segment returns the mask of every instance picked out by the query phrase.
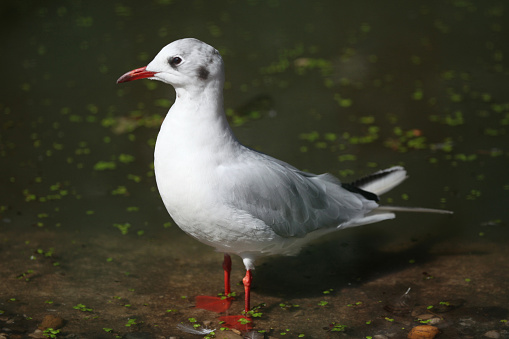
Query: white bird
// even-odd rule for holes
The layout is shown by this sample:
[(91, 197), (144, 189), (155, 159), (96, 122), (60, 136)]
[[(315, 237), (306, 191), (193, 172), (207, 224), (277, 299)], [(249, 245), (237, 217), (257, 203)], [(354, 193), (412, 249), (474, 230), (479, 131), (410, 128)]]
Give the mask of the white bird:
[[(130, 71), (119, 78), (117, 83), (146, 78), (170, 84), (176, 89), (176, 100), (163, 121), (155, 146), (154, 162), (157, 185), (164, 204), (172, 218), (184, 232), (224, 254), (225, 296), (230, 296), (231, 252), (241, 257), (246, 269), (244, 280), (246, 316), (250, 308), (250, 287), (256, 259), (270, 255), (295, 255), (309, 241), (338, 230), (394, 218), (394, 211), (409, 211), (452, 213), (448, 211), (417, 208), (383, 207), (378, 205), (378, 196), (390, 190), (406, 178), (406, 171), (398, 166), (377, 172), (354, 183), (344, 184), (330, 174), (317, 175), (301, 171), (286, 163), (244, 146), (235, 137), (226, 119), (223, 102), (224, 64), (219, 52), (211, 46), (197, 39), (188, 38), (175, 41), (164, 47), (147, 66)], [(229, 307), (231, 298), (223, 298), (223, 307), (219, 298), (198, 297), (196, 306), (222, 312)]]

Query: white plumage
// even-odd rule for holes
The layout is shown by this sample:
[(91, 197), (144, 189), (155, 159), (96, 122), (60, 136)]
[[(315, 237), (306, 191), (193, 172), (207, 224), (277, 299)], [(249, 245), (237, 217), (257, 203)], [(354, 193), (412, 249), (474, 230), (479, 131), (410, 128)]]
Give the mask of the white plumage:
[[(127, 73), (117, 82), (123, 82), (141, 78), (159, 80), (172, 85), (176, 91), (176, 101), (169, 111), (162, 125), (157, 139), (155, 151), (155, 169), (157, 184), (163, 201), (170, 215), (180, 228), (198, 240), (215, 248), (220, 252), (237, 254), (242, 258), (248, 271), (253, 269), (256, 258), (266, 255), (281, 254), (296, 254), (307, 242), (324, 234), (348, 227), (366, 224), (394, 218), (393, 210), (406, 210), (406, 208), (378, 207), (377, 195), (385, 193), (406, 179), (406, 171), (401, 167), (392, 167), (351, 184), (342, 184), (330, 174), (318, 175), (302, 172), (288, 164), (246, 147), (238, 142), (227, 122), (223, 104), (224, 65), (220, 54), (212, 47), (196, 39), (182, 39), (165, 46), (148, 66)], [(249, 300), (246, 296), (246, 311)]]

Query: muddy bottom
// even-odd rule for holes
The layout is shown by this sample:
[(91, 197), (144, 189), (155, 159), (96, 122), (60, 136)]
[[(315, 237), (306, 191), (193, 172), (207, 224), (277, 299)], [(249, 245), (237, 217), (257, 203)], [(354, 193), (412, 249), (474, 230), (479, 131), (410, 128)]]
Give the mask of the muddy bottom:
[[(429, 235), (396, 240), (382, 228), (388, 223), (340, 232), (332, 239), (322, 240), (305, 248), (299, 256), (266, 258), (256, 269), (251, 304), (259, 307), (260, 317), (254, 318), (254, 332), (251, 337), (298, 338), (405, 338), (413, 327), (425, 324), (437, 327), (442, 338), (509, 338), (508, 313), (509, 271), (507, 267), (508, 247), (496, 240), (508, 237), (503, 227), (480, 239), (442, 239)], [(217, 314), (193, 307), (194, 297), (201, 294), (214, 295), (222, 292), (222, 255), (188, 237), (176, 228), (142, 236), (133, 232), (123, 235), (114, 229), (95, 235), (34, 228), (24, 233), (10, 222), (1, 239), (2, 273), (0, 277), (0, 333), (7, 338), (51, 337), (51, 332), (36, 331), (46, 316), (53, 315), (64, 320), (54, 337), (61, 338), (195, 338), (201, 336), (178, 329), (178, 324), (194, 327), (215, 329), (216, 337), (240, 338), (229, 331), (223, 331)], [(239, 295), (228, 312), (238, 315), (243, 308), (241, 279), (244, 273), (240, 259), (233, 256), (233, 290)]]

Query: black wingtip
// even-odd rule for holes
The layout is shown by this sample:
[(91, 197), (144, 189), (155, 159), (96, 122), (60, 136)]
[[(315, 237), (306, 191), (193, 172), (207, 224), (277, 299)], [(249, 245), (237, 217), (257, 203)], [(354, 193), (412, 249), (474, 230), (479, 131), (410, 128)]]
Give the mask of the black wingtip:
[(397, 172), (401, 171), (406, 172), (404, 168), (399, 166), (395, 166), (390, 168), (381, 170), (361, 178), (353, 182), (349, 183), (351, 185), (357, 187), (363, 187), (375, 181), (381, 180), (385, 177)]
[(364, 198), (377, 202), (379, 201), (379, 197), (375, 194), (361, 189), (357, 187), (353, 184), (344, 183), (343, 182), (342, 187), (349, 191), (353, 193), (361, 194)]

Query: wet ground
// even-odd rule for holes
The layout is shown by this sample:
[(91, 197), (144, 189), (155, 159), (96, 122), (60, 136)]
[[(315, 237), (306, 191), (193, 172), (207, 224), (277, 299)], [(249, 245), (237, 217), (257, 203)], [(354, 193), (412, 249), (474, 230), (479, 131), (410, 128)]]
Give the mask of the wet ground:
[[(401, 214), (395, 220), (343, 231), (307, 246), (299, 256), (267, 258), (260, 262), (255, 273), (252, 303), (260, 306), (251, 337), (261, 332), (275, 338), (405, 338), (414, 326), (431, 325), (439, 329), (439, 338), (509, 338), (509, 290), (507, 206), (509, 202), (508, 149), (509, 103), (507, 99), (508, 68), (507, 7), (504, 1), (370, 2), (295, 2), (290, 6), (277, 1), (184, 2), (159, 0), (149, 4), (126, 2), (100, 5), (76, 1), (39, 5), (21, 1), (2, 3), (3, 77), (0, 114), (0, 337), (115, 338), (200, 338), (177, 328), (178, 324), (216, 329), (216, 338), (225, 336), (216, 314), (193, 308), (194, 296), (222, 292), (222, 255), (186, 236), (168, 217), (156, 190), (152, 166), (153, 145), (159, 125), (174, 97), (171, 87), (144, 80), (123, 87), (114, 83), (126, 71), (147, 64), (162, 46), (178, 38), (194, 36), (215, 46), (223, 53), (227, 74), (225, 101), (235, 134), (243, 143), (314, 173), (330, 172), (345, 182), (396, 164), (406, 166), (411, 178), (381, 200), (385, 204), (451, 209), (454, 216)], [(237, 314), (242, 309), (242, 262), (233, 257), (234, 290), (239, 296), (230, 311)], [(58, 332), (35, 332), (48, 314), (63, 319)]]
[[(507, 284), (509, 272), (506, 268), (507, 245), (491, 241), (476, 242), (452, 238), (445, 240), (429, 235), (414, 239), (395, 241), (381, 230), (365, 237), (358, 236), (353, 229), (332, 240), (309, 246), (299, 257), (267, 260), (257, 269), (252, 299), (254, 305), (264, 304), (259, 311), (263, 313), (255, 322), (255, 329), (265, 331), (274, 337), (298, 337), (301, 333), (307, 338), (335, 338), (344, 333), (347, 337), (362, 338), (379, 334), (392, 338), (404, 338), (413, 326), (430, 323), (439, 328), (444, 338), (481, 338), (487, 331), (497, 331), (501, 338), (508, 336)], [(193, 319), (212, 328), (220, 329), (216, 314), (193, 308), (193, 296), (205, 293), (211, 295), (218, 293), (222, 285), (219, 254), (209, 255), (208, 250), (179, 235), (175, 237), (168, 234), (157, 237), (117, 237), (113, 234), (84, 238), (77, 235), (58, 235), (51, 231), (38, 231), (22, 237), (11, 233), (4, 235), (2, 258), (2, 332), (21, 339), (34, 331), (45, 315), (57, 315), (65, 320), (61, 337), (92, 338), (111, 338), (118, 335), (128, 338), (196, 337), (177, 330), (177, 323), (192, 324)], [(239, 282), (233, 289), (241, 295), (241, 263), (234, 259), (234, 282)], [(48, 257), (33, 250), (54, 244), (54, 253)], [(231, 312), (240, 312), (243, 306), (241, 300), (233, 304)], [(346, 326), (345, 332), (334, 332), (336, 325)], [(127, 326), (134, 318), (137, 325)], [(378, 247), (370, 236), (378, 239)]]

